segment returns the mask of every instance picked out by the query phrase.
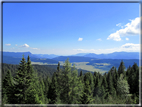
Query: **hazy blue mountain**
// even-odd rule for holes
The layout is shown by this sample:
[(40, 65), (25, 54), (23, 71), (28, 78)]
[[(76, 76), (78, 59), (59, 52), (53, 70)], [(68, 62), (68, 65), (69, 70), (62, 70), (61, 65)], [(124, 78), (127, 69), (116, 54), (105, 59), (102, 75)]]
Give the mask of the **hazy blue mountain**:
[(30, 52), (3, 52), (3, 56), (8, 56), (16, 58), (22, 58), (24, 54), (25, 59), (26, 58), (27, 58), (29, 54), (30, 57), (34, 57), (37, 58), (37, 56), (36, 56)]
[(93, 59), (96, 59), (94, 58), (87, 57), (79, 56), (61, 56), (53, 58), (53, 60), (60, 61), (65, 61), (68, 57), (69, 59), (69, 61), (72, 62), (89, 62)]
[(139, 59), (139, 52), (113, 52), (115, 53), (105, 54), (98, 54), (90, 53), (83, 56), (85, 57), (90, 57), (100, 59)]
[(72, 56), (85, 56), (86, 54), (90, 54), (88, 53), (80, 53), (73, 55), (69, 55)]
[[(19, 64), (22, 58), (21, 56), (20, 58), (18, 57), (4, 56), (3, 57), (3, 63), (12, 64)], [(32, 62), (37, 62), (48, 63), (52, 64), (53, 63), (58, 63), (58, 61), (46, 58), (47, 59), (38, 58), (32, 57), (30, 58)], [(27, 57), (23, 57), (26, 59), (27, 61)]]
[(37, 58), (47, 58), (51, 59), (57, 57), (57, 55), (51, 54), (33, 54), (30, 52), (3, 52), (4, 57), (5, 56), (9, 56), (17, 58), (21, 58), (23, 55), (23, 53), (26, 58), (29, 54), (30, 57)]

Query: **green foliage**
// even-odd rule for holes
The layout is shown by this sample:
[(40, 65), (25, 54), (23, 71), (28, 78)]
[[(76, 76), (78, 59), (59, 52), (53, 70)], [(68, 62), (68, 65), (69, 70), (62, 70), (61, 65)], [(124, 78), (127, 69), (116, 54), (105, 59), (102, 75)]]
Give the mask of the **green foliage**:
[(15, 83), (14, 88), (14, 93), (13, 100), (14, 98), (14, 103), (21, 104), (37, 104), (42, 102), (39, 100), (38, 93), (40, 92), (39, 89), (41, 88), (38, 88), (38, 90), (36, 90), (39, 85), (36, 74), (33, 69), (31, 65), (31, 62), (29, 57), (28, 56), (27, 63), (26, 62), (24, 56), (23, 57), (20, 64), (17, 72), (15, 73), (17, 74), (15, 78), (14, 79)]
[(13, 83), (13, 79), (11, 75), (11, 71), (9, 69), (8, 71), (4, 79), (3, 78), (2, 87), (2, 91), (3, 103), (5, 104), (6, 103), (10, 103), (8, 104), (12, 103), (12, 99), (11, 98), (13, 95), (13, 89), (12, 91), (14, 84)]
[(124, 72), (125, 68), (124, 63), (122, 60), (118, 69), (118, 74), (120, 75), (122, 72), (124, 75), (125, 70)]
[(102, 75), (98, 72), (94, 72), (94, 75), (90, 72), (83, 74), (83, 71), (80, 72), (80, 75), (78, 75), (78, 71), (75, 67), (75, 65), (74, 64), (72, 68), (71, 66), (71, 62), (70, 64), (69, 59), (66, 60), (63, 67), (60, 66), (60, 63), (58, 63), (58, 66), (56, 65), (57, 70), (54, 69), (53, 72), (50, 67), (37, 65), (32, 66), (31, 64), (30, 57), (27, 58), (27, 63), (24, 58), (25, 57), (23, 57), (20, 64), (18, 65), (3, 64), (3, 69), (2, 73), (4, 74), (2, 79), (3, 83), (2, 90), (3, 104), (16, 104), (14, 103), (25, 104), (138, 104), (139, 102), (139, 69), (136, 63), (131, 67), (129, 67), (125, 73), (124, 69), (125, 67), (123, 61), (121, 62), (117, 73), (116, 67), (112, 67), (109, 72)]
[(108, 86), (108, 88), (109, 94), (114, 96), (115, 94), (115, 89), (113, 85), (113, 82), (111, 72), (108, 72), (107, 80)]
[(122, 98), (126, 98), (129, 93), (129, 84), (128, 83), (124, 78), (123, 74), (121, 74), (120, 77), (117, 82), (117, 94)]
[(50, 98), (50, 102), (48, 103), (52, 104), (56, 104), (60, 103), (60, 91), (59, 84), (57, 82), (56, 72), (55, 71), (52, 78), (52, 82), (49, 88), (49, 95), (48, 93), (49, 96), (48, 97)]
[(87, 81), (84, 81), (84, 89), (82, 98), (81, 102), (82, 100), (82, 104), (91, 104), (93, 101), (93, 94), (91, 90), (91, 86), (89, 84), (89, 80), (85, 80)]

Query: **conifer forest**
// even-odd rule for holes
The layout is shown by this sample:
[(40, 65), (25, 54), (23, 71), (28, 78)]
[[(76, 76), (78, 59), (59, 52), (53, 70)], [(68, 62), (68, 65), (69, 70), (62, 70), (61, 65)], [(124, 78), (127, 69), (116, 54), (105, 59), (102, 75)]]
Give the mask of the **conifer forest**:
[[(56, 72), (48, 73), (52, 75), (48, 75), (41, 78), (41, 74), (44, 75), (45, 72), (48, 72), (48, 69), (44, 69), (45, 71), (39, 74), (36, 69), (35, 69), (31, 63), (30, 57), (28, 55), (27, 62), (23, 55), (23, 57), (19, 65), (13, 65), (11, 66), (7, 64), (7, 66), (3, 66), (2, 71), (3, 75), (2, 76), (2, 104), (139, 104), (139, 69), (138, 65), (134, 62), (133, 66), (129, 66), (129, 68), (125, 69), (125, 65), (123, 61), (121, 61), (120, 65), (118, 69), (118, 70), (113, 66), (108, 72), (103, 75), (98, 72), (90, 73), (92, 72), (87, 72), (83, 74), (82, 71), (79, 74), (74, 64), (72, 68), (69, 59), (66, 60), (62, 69), (59, 62), (57, 68)], [(17, 70), (15, 66), (19, 66)]]

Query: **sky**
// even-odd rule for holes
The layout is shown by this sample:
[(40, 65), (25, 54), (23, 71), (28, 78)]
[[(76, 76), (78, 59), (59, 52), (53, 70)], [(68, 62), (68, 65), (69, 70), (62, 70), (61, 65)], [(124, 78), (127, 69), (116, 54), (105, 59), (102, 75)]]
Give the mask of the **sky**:
[(100, 54), (104, 53), (105, 54), (115, 52), (119, 52), (123, 51), (130, 52), (140, 52), (140, 17), (139, 13), (140, 5), (139, 3), (3, 3), (3, 51), (10, 52), (30, 52), (34, 54), (46, 54), (67, 55), (71, 55), (79, 53), (93, 53)]

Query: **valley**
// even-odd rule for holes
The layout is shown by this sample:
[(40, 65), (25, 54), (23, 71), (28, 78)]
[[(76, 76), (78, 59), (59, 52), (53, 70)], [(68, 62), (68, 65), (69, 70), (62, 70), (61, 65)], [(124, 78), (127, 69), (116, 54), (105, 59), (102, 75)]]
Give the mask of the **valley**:
[[(135, 53), (129, 52), (131, 53), (125, 52), (120, 52), (120, 54), (117, 52), (110, 54), (102, 54), (95, 56), (95, 54), (91, 53), (86, 55), (81, 53), (76, 55), (66, 56), (59, 56), (52, 54), (51, 55), (45, 54), (33, 54), (29, 52), (21, 52), (17, 53), (11, 52), (3, 52), (3, 63), (12, 64), (19, 64), (21, 60), (23, 54), (25, 58), (26, 59), (29, 54), (31, 61), (32, 66), (33, 65), (41, 65), (56, 66), (55, 68), (54, 66), (55, 70), (59, 61), (60, 63), (60, 65), (63, 66), (65, 61), (68, 57), (72, 67), (74, 63), (75, 65), (75, 66), (79, 71), (79, 69), (88, 71), (92, 72), (96, 71), (102, 73), (108, 72), (113, 66), (117, 68), (117, 70), (120, 65), (120, 61), (121, 63), (122, 59), (125, 65), (125, 69), (127, 69), (130, 65), (131, 67), (134, 63), (138, 63), (136, 64), (139, 65), (139, 59), (136, 58), (139, 53), (133, 52)], [(122, 58), (124, 58), (123, 54), (127, 54), (125, 56), (129, 56), (129, 59), (128, 57), (124, 59)], [(113, 55), (113, 58), (117, 58), (116, 59), (112, 59), (112, 57)], [(102, 56), (102, 59), (99, 57)], [(130, 60), (130, 56), (131, 54), (131, 58)], [(48, 55), (48, 59), (47, 57)]]

